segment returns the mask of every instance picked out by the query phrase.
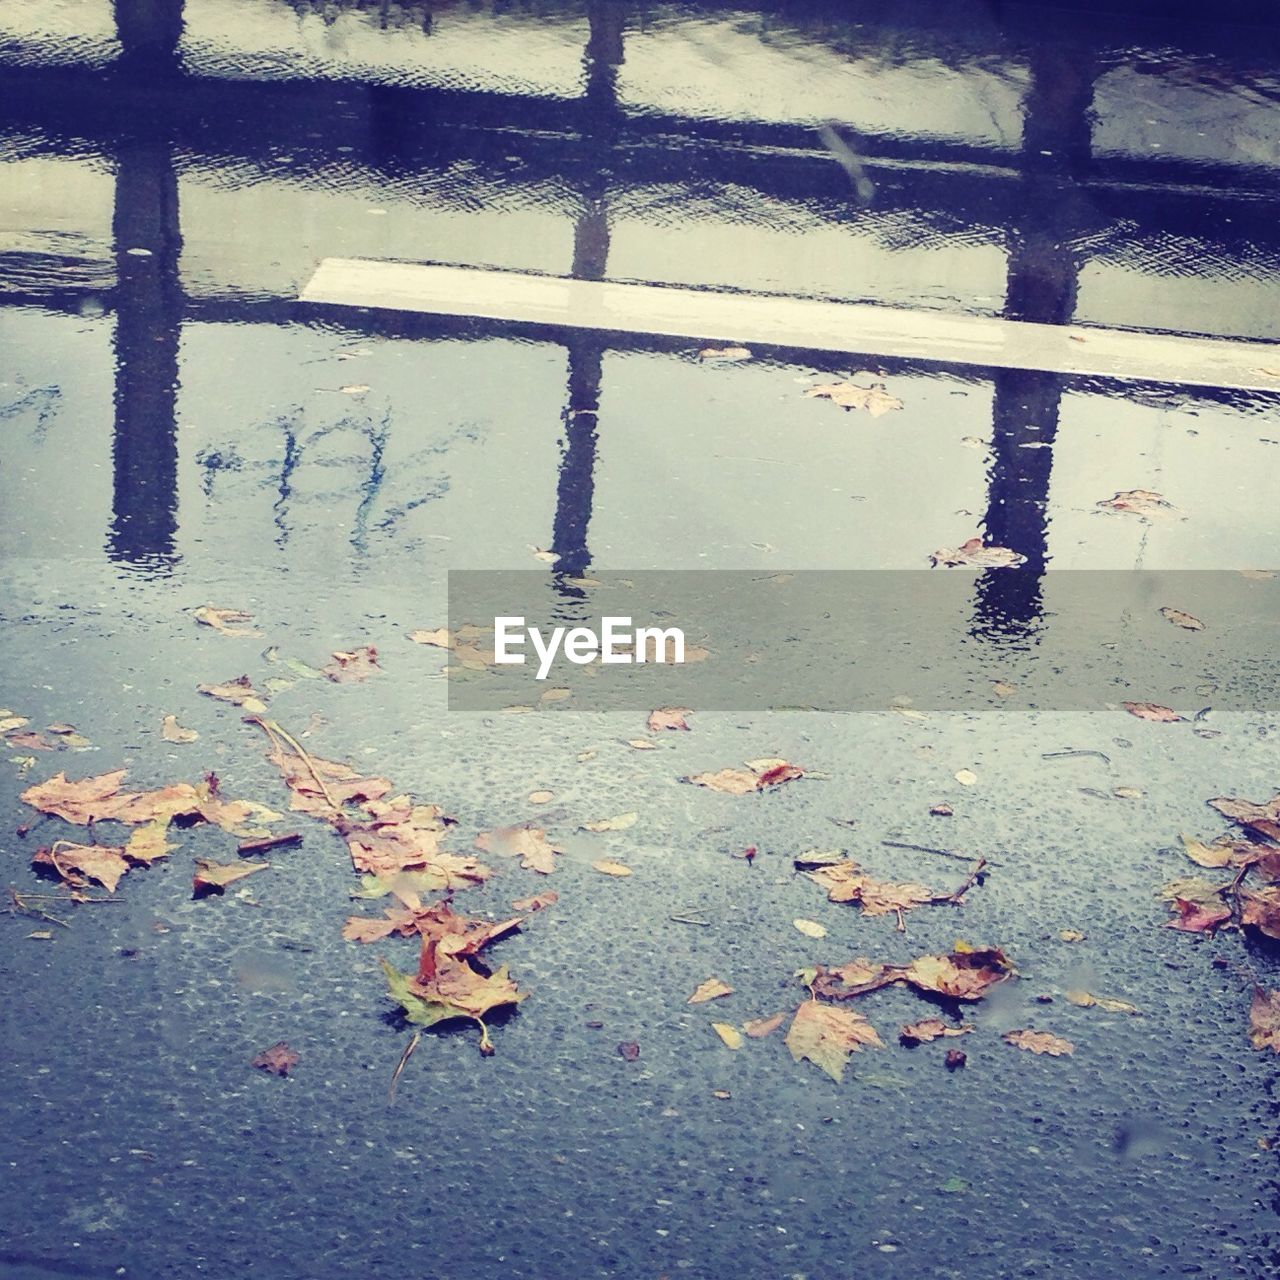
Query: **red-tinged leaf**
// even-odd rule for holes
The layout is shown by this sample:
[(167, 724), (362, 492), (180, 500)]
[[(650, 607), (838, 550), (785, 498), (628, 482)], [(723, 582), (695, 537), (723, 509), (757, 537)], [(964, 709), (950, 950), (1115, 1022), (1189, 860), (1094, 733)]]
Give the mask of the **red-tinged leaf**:
[(287, 1076), (298, 1064), (301, 1058), (285, 1042), (281, 1041), (261, 1052), (251, 1061), (251, 1066), (282, 1077)]
[(1185, 722), (1185, 718), (1167, 707), (1149, 702), (1138, 702), (1124, 701), (1121, 706), (1130, 714), (1144, 720), (1161, 723)]
[(333, 661), (321, 669), (322, 674), (335, 683), (360, 683), (381, 671), (377, 658), (377, 649), (373, 646), (362, 646), (354, 650), (345, 652), (339, 651), (332, 654)]
[(1280, 794), (1261, 804), (1235, 798), (1219, 797), (1209, 800), (1208, 804), (1233, 822), (1270, 840), (1280, 843)]
[(1166, 927), (1189, 932), (1211, 932), (1230, 918), (1232, 912), (1225, 904), (1211, 905), (1175, 896), (1173, 904), (1178, 916), (1166, 923)]

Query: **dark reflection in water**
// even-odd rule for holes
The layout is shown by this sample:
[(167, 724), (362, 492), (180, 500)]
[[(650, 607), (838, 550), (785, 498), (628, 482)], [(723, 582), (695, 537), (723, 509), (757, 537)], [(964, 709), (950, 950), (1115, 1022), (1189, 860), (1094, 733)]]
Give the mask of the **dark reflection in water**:
[[(1031, 58), (1031, 80), (1025, 100), (1021, 212), (1009, 232), (1005, 313), (1008, 319), (1062, 325), (1074, 318), (1081, 262), (1077, 246), (1085, 226), (1094, 220), (1080, 186), (1063, 180), (1083, 175), (1089, 162), (1092, 130), (1090, 115), (1096, 73), (1086, 50), (1066, 59), (1056, 49)], [(1062, 394), (1062, 377), (1039, 370), (999, 369), (994, 371), (992, 455), (988, 476), (988, 504), (981, 531), (987, 544), (1009, 548), (1026, 558), (1018, 567), (986, 571), (978, 583), (973, 634), (997, 641), (1021, 641), (1035, 633), (1041, 621), (1043, 576), (1048, 565), (1048, 497)]]

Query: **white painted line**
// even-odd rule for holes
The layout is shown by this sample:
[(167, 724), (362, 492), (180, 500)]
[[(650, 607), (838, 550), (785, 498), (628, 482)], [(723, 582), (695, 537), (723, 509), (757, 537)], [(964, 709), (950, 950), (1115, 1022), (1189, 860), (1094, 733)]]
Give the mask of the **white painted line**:
[(498, 270), (332, 258), (323, 260), (299, 297), (305, 302), (487, 319), (552, 326), (837, 352), (855, 355), (904, 357), (975, 366), (1010, 368), (1248, 390), (1280, 391), (1280, 345), (1060, 326), (774, 295), (717, 293), (672, 286), (583, 281)]

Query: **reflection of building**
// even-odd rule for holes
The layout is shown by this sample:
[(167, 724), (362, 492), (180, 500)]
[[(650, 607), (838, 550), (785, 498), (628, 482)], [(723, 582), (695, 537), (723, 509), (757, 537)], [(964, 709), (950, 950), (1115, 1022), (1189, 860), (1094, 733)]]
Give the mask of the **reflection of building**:
[[(268, 63), (262, 51), (314, 7), (254, 0), (242, 7), (263, 30), (218, 28), (218, 5), (193, 0), (117, 0), (118, 72), (57, 60), (8, 68), (3, 127), (25, 131), (27, 154), (96, 148), (116, 166), (110, 256), (118, 361), (114, 555), (146, 564), (172, 555), (176, 458), (172, 426), (180, 322), (191, 317), (274, 322), (292, 316), (296, 287), (320, 252), (453, 259), (578, 274), (730, 284), (1005, 314), (1045, 322), (1134, 320), (1113, 286), (1119, 274), (1152, 297), (1178, 295), (1153, 264), (1154, 245), (1207, 296), (1233, 300), (1205, 313), (1149, 308), (1140, 321), (1214, 330), (1229, 312), (1256, 313), (1254, 286), (1280, 255), (1266, 186), (1275, 113), (1256, 108), (1221, 154), (1170, 127), (1192, 168), (1154, 152), (1162, 108), (1146, 96), (1125, 113), (1125, 86), (1164, 59), (1149, 86), (1196, 99), (1207, 116), (1245, 109), (1228, 94), (1218, 96), (1195, 58), (1181, 80), (1175, 54), (1114, 53), (1095, 19), (1035, 18), (1016, 8), (957, 37), (921, 6), (895, 6), (895, 27), (855, 26), (816, 7), (808, 18), (758, 9), (674, 32), (622, 18), (636, 10), (612, 0), (557, 7), (555, 18), (445, 8), (429, 23), (431, 5), (329, 6), (305, 27), (311, 44)], [(1045, 553), (1045, 505), (1061, 380), (1016, 370), (993, 379), (995, 440), (985, 530), (1029, 557), (1027, 575), (994, 574), (981, 603), (989, 620), (1034, 617)], [(585, 568), (594, 483), (603, 338), (589, 335), (570, 340), (564, 449), (552, 537), (569, 570)], [(879, 190), (874, 206), (862, 209), (814, 137), (813, 118), (834, 113), (853, 130)], [(98, 287), (54, 254), (50, 269), (25, 273), (11, 300), (68, 309)], [(505, 81), (484, 58), (509, 30), (527, 45), (530, 86)], [(343, 197), (392, 205), (385, 234)], [(92, 267), (95, 244), (75, 242)], [(759, 84), (741, 71), (759, 65)]]

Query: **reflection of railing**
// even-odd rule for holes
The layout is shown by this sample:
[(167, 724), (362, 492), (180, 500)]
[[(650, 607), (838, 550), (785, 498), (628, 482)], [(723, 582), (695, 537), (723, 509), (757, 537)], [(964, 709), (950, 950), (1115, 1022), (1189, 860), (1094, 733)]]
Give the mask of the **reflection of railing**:
[[(229, 319), (259, 319), (254, 304), (184, 300), (178, 277), (181, 237), (174, 166), (175, 148), (198, 129), (201, 144), (240, 154), (247, 148), (270, 152), (278, 125), (268, 109), (275, 103), (301, 135), (304, 113), (329, 104), (334, 86), (234, 84), (186, 78), (178, 57), (183, 0), (115, 0), (123, 53), (117, 74), (38, 73), (35, 100), (20, 109), (105, 134), (116, 157), (117, 372), (114, 516), (109, 549), (121, 561), (146, 565), (166, 564), (174, 554), (177, 451), (174, 430), (179, 332), (184, 317), (222, 313)], [(623, 59), (625, 6), (618, 0), (590, 0), (583, 97), (576, 101), (521, 100), (511, 96), (366, 87), (370, 134), (364, 141), (378, 163), (391, 163), (405, 150), (425, 156), (444, 144), (437, 119), (426, 137), (413, 125), (430, 111), (471, 125), (468, 144), (483, 158), (492, 147), (484, 126), (501, 126), (502, 144), (540, 155), (546, 168), (576, 186), (573, 274), (582, 279), (605, 278), (610, 238), (608, 198), (611, 162), (668, 165), (672, 174), (732, 172), (766, 191), (772, 182), (793, 197), (798, 175), (830, 197), (833, 166), (791, 154), (745, 156), (740, 141), (798, 141), (799, 129), (668, 119), (637, 124), (618, 109), (617, 74)], [(1075, 180), (1094, 170), (1088, 116), (1096, 68), (1086, 55), (1070, 61), (1051, 54), (1030, 64), (1031, 86), (1024, 103), (1023, 153), (996, 185), (1007, 208), (1007, 316), (1058, 325), (1072, 318), (1084, 235), (1095, 219)], [(1045, 511), (1061, 384), (1055, 375), (1015, 369), (995, 377), (994, 443), (983, 532), (989, 541), (1012, 547), (1027, 558), (1024, 570), (986, 575), (974, 628), (986, 634), (1033, 626), (1040, 610), (1039, 579), (1047, 564)], [(552, 542), (563, 576), (576, 576), (588, 567), (605, 335), (586, 330), (567, 338), (568, 386)], [(949, 186), (990, 218), (991, 179), (971, 173)], [(265, 304), (260, 319), (288, 319), (291, 310)], [(229, 126), (208, 109), (211, 103), (236, 108)], [(53, 91), (68, 84), (75, 88), (64, 104)], [(305, 132), (315, 134), (315, 115), (308, 115)], [(669, 131), (680, 138), (676, 147), (662, 141)], [(1007, 178), (1019, 173), (1017, 194)]]

